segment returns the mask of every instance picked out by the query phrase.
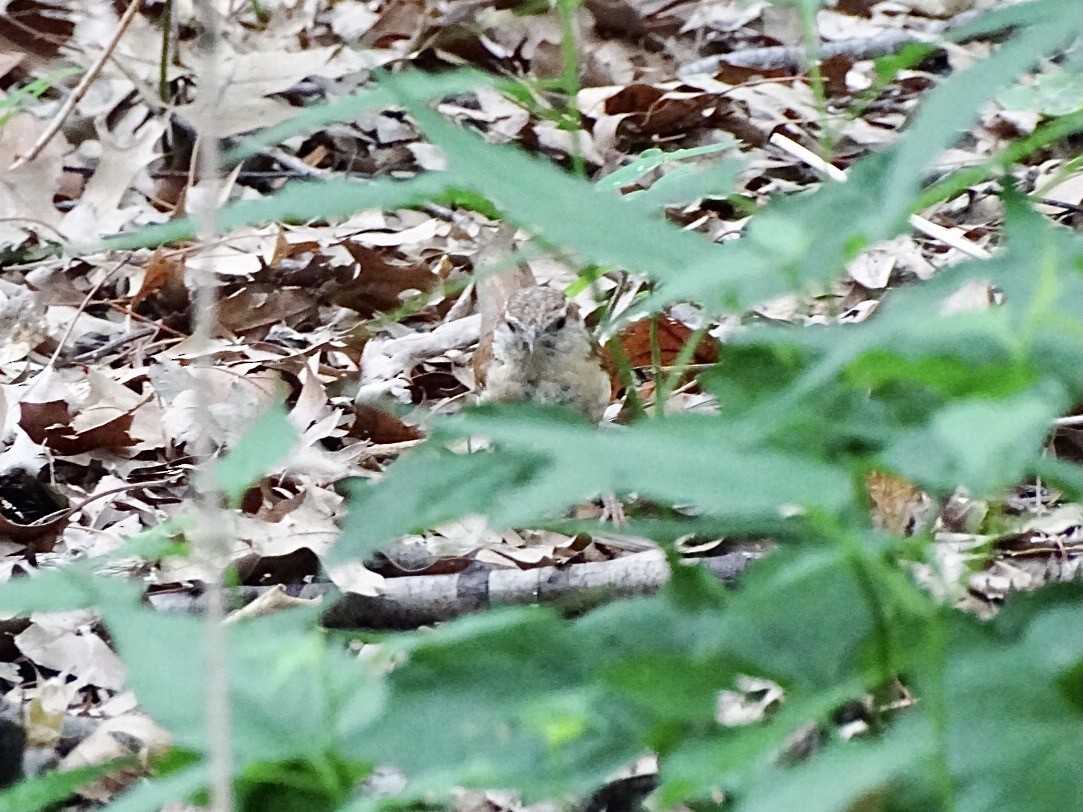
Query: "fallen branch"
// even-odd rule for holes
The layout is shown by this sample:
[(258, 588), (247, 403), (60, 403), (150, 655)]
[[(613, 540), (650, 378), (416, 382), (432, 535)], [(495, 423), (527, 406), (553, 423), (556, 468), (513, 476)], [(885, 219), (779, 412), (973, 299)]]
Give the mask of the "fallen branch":
[[(873, 36), (823, 42), (818, 45), (817, 56), (821, 62), (837, 57), (842, 57), (852, 62), (895, 54), (909, 44), (935, 45), (939, 38), (974, 21), (978, 17), (973, 12), (966, 12), (935, 26), (928, 32), (885, 30)], [(748, 49), (710, 56), (687, 64), (679, 68), (678, 77), (683, 78), (703, 74), (714, 74), (724, 65), (758, 71), (786, 70), (791, 71), (805, 71), (808, 66), (808, 48), (803, 44), (795, 46), (772, 46)]]
[[(375, 596), (344, 594), (324, 614), (324, 624), (331, 628), (410, 629), (501, 606), (542, 603), (559, 605), (566, 612), (580, 612), (617, 599), (654, 594), (669, 580), (670, 570), (663, 551), (652, 550), (607, 561), (519, 570), (495, 570), (477, 563), (457, 574), (412, 576), (385, 579), (382, 594)], [(705, 566), (724, 584), (731, 585), (751, 562), (765, 556), (772, 545), (758, 544), (718, 556), (685, 560)], [(163, 592), (148, 595), (149, 604), (163, 611), (201, 613), (206, 599), (201, 595)], [(338, 592), (330, 582), (285, 588), (289, 595), (299, 598), (318, 598)], [(238, 587), (230, 593), (240, 603), (248, 603), (274, 587)]]

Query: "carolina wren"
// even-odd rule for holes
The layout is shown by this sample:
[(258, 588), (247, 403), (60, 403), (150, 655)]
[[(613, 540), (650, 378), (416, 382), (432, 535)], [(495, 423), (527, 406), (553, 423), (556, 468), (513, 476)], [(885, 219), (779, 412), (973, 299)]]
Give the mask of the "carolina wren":
[(595, 423), (600, 422), (610, 401), (611, 379), (605, 368), (600, 348), (584, 323), (575, 304), (560, 292), (543, 286), (534, 285), (516, 291), (508, 300), (503, 316), (493, 327), (491, 349), (492, 357), (485, 372), (486, 386), (484, 399), (497, 402), (524, 401), (567, 406)]

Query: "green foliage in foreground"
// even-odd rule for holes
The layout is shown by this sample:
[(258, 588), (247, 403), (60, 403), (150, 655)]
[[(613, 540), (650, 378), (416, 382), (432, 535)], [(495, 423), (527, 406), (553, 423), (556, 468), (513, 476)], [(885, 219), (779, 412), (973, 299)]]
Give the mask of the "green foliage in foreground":
[[(872, 319), (860, 325), (816, 328), (755, 327), (741, 334), (702, 380), (723, 406), (719, 415), (653, 418), (617, 431), (596, 430), (562, 414), (528, 408), (486, 408), (437, 422), (430, 443), (392, 465), (380, 483), (354, 483), (339, 558), (362, 556), (396, 536), (475, 512), (507, 525), (551, 521), (566, 507), (605, 490), (635, 491), (657, 503), (695, 507), (672, 515), (681, 532), (772, 533), (789, 541), (728, 593), (697, 568), (681, 568), (663, 595), (610, 605), (574, 620), (544, 608), (500, 611), (385, 640), (380, 661), (357, 660), (306, 611), (292, 612), (231, 627), (231, 683), (238, 793), (246, 809), (356, 810), (443, 802), (455, 785), (514, 788), (533, 798), (587, 793), (645, 750), (658, 753), (662, 772), (656, 803), (713, 806), (720, 790), (737, 810), (844, 810), (859, 802), (875, 809), (1048, 812), (1079, 809), (1083, 742), (1078, 585), (1012, 598), (999, 618), (987, 624), (932, 603), (900, 561), (925, 553), (920, 539), (906, 547), (869, 529), (861, 477), (870, 468), (897, 471), (941, 497), (963, 483), (980, 497), (1039, 472), (1079, 499), (1080, 473), (1042, 459), (1049, 423), (1083, 394), (1083, 247), (1077, 237), (1050, 224), (1009, 191), (1005, 245), (993, 260), (960, 264), (925, 283), (892, 291)], [(824, 281), (861, 247), (901, 230), (928, 167), (987, 100), (1079, 32), (1075, 3), (1042, 0), (1001, 15), (1000, 26), (1027, 21), (992, 57), (939, 86), (896, 148), (858, 163), (849, 183), (772, 204), (754, 217), (746, 239), (715, 246), (666, 223), (646, 201), (625, 200), (511, 148), (490, 146), (430, 113), (424, 101), (453, 80), (404, 75), (375, 91), (406, 106), (449, 158), (450, 172), (403, 183), (295, 185), (268, 200), (240, 203), (223, 215), (229, 225), (277, 217), (314, 218), (468, 192), (587, 261), (647, 273), (656, 284), (643, 309), (686, 297), (715, 310)], [(0, 590), (0, 610), (23, 611), (90, 605), (102, 613), (141, 703), (178, 738), (156, 774), (111, 804), (110, 810), (153, 810), (170, 798), (195, 797), (204, 784), (201, 631), (196, 619), (156, 615), (128, 588), (75, 568), (11, 582)], [(791, 764), (780, 756), (796, 731), (865, 692), (881, 693), (898, 676), (915, 690), (916, 706), (875, 720), (871, 733), (849, 742), (831, 740), (806, 762)], [(714, 723), (715, 701), (740, 673), (775, 680), (787, 699), (766, 722), (732, 729)], [(282, 415), (270, 415), (222, 467), (225, 491), (236, 494), (285, 451), (274, 443)], [(990, 280), (1004, 293), (1005, 305), (990, 310), (940, 315), (945, 296), (972, 280)], [(403, 795), (383, 802), (355, 793), (355, 784), (376, 764), (395, 764), (411, 779)], [(184, 236), (184, 223), (125, 237), (128, 246)], [(470, 455), (451, 451), (478, 434), (493, 439), (494, 449)]]

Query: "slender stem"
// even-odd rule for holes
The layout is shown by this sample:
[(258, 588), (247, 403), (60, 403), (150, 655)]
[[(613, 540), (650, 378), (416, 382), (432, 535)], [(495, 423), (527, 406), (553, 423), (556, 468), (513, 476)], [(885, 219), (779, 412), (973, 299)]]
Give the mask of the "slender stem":
[[(209, 409), (215, 396), (210, 376), (214, 362), (209, 350), (218, 315), (217, 279), (212, 254), (207, 256), (198, 274), (193, 276), (192, 305), (192, 340), (198, 352), (196, 384), (199, 389), (195, 414), (200, 430), (195, 452), (202, 462), (198, 484), (196, 547), (208, 578), (204, 636), (205, 644), (205, 723), (211, 812), (233, 812), (233, 764), (231, 747), (227, 631), (224, 621), (227, 603), (222, 574), (228, 560), (230, 515), (222, 508), (222, 497), (214, 471), (214, 422)], [(222, 186), (218, 129), (219, 106), (224, 82), (220, 73), (221, 21), (214, 0), (198, 0), (197, 9), (203, 29), (200, 40), (199, 85), (195, 116), (199, 170), (199, 195), (189, 195), (201, 242), (212, 242), (221, 231), (218, 210)]]
[(571, 139), (571, 158), (575, 173), (583, 178), (587, 177), (586, 167), (580, 144), (579, 136), (582, 129), (582, 121), (577, 104), (577, 100), (579, 89), (579, 54), (577, 30), (575, 16), (576, 0), (555, 0), (561, 27), (561, 45), (563, 60), (563, 68), (561, 78), (561, 87), (565, 97), (565, 113), (570, 123)]
[(670, 372), (656, 383), (656, 390), (655, 394), (656, 402), (664, 403), (669, 393), (675, 390), (688, 368), (709, 328), (708, 322), (705, 318), (703, 323), (695, 329), (681, 348), (675, 359)]
[(618, 375), (625, 389), (627, 403), (632, 412), (633, 420), (647, 417), (646, 412), (635, 385), (635, 379), (630, 362), (620, 342), (619, 336), (613, 336), (606, 345), (612, 359), (617, 369)]
[(820, 42), (816, 22), (816, 4), (799, 1), (796, 5), (800, 18), (804, 43), (809, 67), (809, 82), (820, 117), (820, 134), (818, 139), (823, 156), (830, 156), (834, 148), (835, 140), (835, 129), (830, 120), (825, 83), (820, 64)]
[(955, 793), (949, 763), (949, 705), (946, 686), (947, 674), (947, 638), (944, 619), (933, 614), (926, 624), (928, 632), (925, 662), (927, 680), (925, 697), (933, 730), (934, 756), (933, 780), (940, 798), (940, 809), (944, 812), (952, 812), (955, 808)]
[(168, 73), (173, 22), (174, 5), (173, 0), (166, 0), (163, 9), (161, 18), (162, 34), (160, 53), (158, 90), (160, 99), (164, 104), (168, 104), (170, 100)]
[(651, 314), (649, 321), (649, 335), (652, 375), (652, 379), (655, 383), (654, 413), (656, 417), (664, 416), (665, 398), (666, 393), (658, 390), (661, 375), (661, 349), (659, 341), (658, 322), (658, 314)]

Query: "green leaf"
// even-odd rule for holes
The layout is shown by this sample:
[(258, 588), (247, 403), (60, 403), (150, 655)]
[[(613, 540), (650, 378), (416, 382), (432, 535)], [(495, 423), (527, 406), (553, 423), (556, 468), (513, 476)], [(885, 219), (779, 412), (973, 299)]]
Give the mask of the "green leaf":
[(298, 432), (289, 418), (283, 403), (279, 401), (268, 408), (243, 435), (234, 446), (219, 459), (213, 469), (219, 488), (231, 505), (237, 506), (246, 492), (264, 476), (286, 460), (299, 440)]
[(900, 142), (885, 176), (882, 195), (873, 209), (882, 223), (901, 223), (920, 187), (924, 172), (940, 152), (951, 145), (976, 117), (983, 104), (992, 99), (999, 90), (1022, 74), (1046, 55), (1054, 53), (1079, 34), (1081, 21), (1077, 4), (1066, 0), (1040, 0), (1019, 11), (1029, 15), (1029, 25), (1018, 29), (1013, 37), (990, 56), (966, 70), (949, 77), (926, 97)]
[(806, 761), (786, 769), (774, 769), (756, 783), (751, 791), (741, 799), (735, 808), (736, 812), (773, 812), (799, 809), (803, 812), (841, 812), (855, 808), (855, 802), (868, 795), (883, 791), (890, 798), (889, 786), (892, 781), (909, 772), (924, 769), (924, 763), (932, 752), (932, 735), (926, 720), (919, 715), (904, 720), (880, 738), (833, 743)]
[(337, 557), (364, 556), (388, 540), (431, 524), (481, 512), (498, 526), (524, 526), (605, 492), (632, 493), (667, 504), (690, 504), (714, 516), (741, 519), (757, 516), (774, 519), (787, 506), (798, 505), (834, 511), (848, 503), (852, 495), (848, 474), (834, 467), (796, 455), (744, 447), (717, 418), (688, 415), (640, 423), (630, 430), (600, 430), (561, 411), (522, 405), (481, 408), (461, 417), (436, 423), (432, 444), (453, 438), (483, 435), (498, 445), (494, 451), (464, 457), (437, 450), (407, 456), (390, 465), (383, 480), (353, 488), (344, 533), (333, 553)]
[(845, 374), (853, 386), (875, 390), (889, 383), (918, 383), (946, 396), (956, 398), (971, 396), (995, 398), (1014, 395), (1034, 384), (1036, 375), (1030, 366), (992, 363), (972, 364), (961, 358), (927, 355), (916, 358), (909, 358), (893, 350), (878, 349), (866, 353), (847, 366)]
[(33, 777), (25, 779), (9, 789), (0, 792), (0, 809), (4, 812), (40, 812), (67, 798), (81, 788), (109, 772), (129, 766), (133, 763), (133, 759), (114, 759), (104, 763), (65, 771), (49, 771)]
[(1053, 69), (1048, 73), (1041, 74), (1030, 84), (1018, 85), (998, 95), (997, 102), (1007, 109), (1039, 112), (1048, 116), (1068, 115), (1083, 108), (1083, 102), (1078, 91), (1083, 82), (1083, 65), (1077, 48), (1075, 59)]
[(544, 609), (522, 609), (495, 612), (442, 625), (432, 633), (405, 638), (407, 662), (389, 676), (390, 694), (384, 715), (346, 747), (349, 752), (379, 762), (392, 762), (411, 775), (413, 789), (445, 790), (450, 785), (480, 786), (513, 785), (531, 797), (591, 789), (640, 750), (634, 716), (618, 697), (610, 696), (589, 682), (591, 641), (574, 636), (568, 624)]
[[(298, 115), (284, 122), (245, 139), (223, 156), (223, 164), (232, 165), (259, 153), (266, 147), (278, 144), (295, 135), (313, 132), (330, 124), (352, 121), (371, 111), (394, 105), (394, 99), (385, 88), (379, 86), (360, 91), (330, 102), (308, 106)], [(415, 79), (412, 88), (422, 98), (434, 99), (475, 91), (498, 83), (497, 77), (469, 68), (463, 68), (451, 72), (426, 75)]]
[(456, 184), (473, 188), (495, 203), (509, 218), (540, 233), (557, 244), (573, 248), (586, 263), (613, 264), (661, 278), (675, 274), (674, 256), (688, 260), (715, 255), (715, 246), (700, 236), (684, 232), (612, 193), (594, 186), (514, 147), (489, 145), (476, 135), (451, 124), (427, 108), (423, 94), (418, 90), (416, 73), (383, 79), (419, 124), (427, 137), (444, 151), (450, 162), (449, 172)]
[[(735, 432), (744, 437), (784, 437), (798, 447), (813, 447), (821, 441), (834, 413), (840, 414), (839, 428), (871, 426), (868, 436), (884, 442), (916, 423), (928, 421), (944, 399), (922, 402), (923, 389), (898, 385), (881, 389), (858, 416), (853, 400), (844, 410), (828, 398), (848, 368), (865, 354), (889, 352), (920, 364), (922, 357), (953, 358), (969, 367), (996, 367), (1032, 377), (1034, 384), (1067, 391), (1072, 398), (1083, 393), (1083, 313), (1083, 243), (1029, 209), (1015, 194), (1007, 196), (1007, 249), (990, 260), (961, 262), (920, 285), (889, 291), (874, 318), (860, 324), (801, 329), (790, 326), (755, 326), (732, 338), (718, 376), (707, 375), (706, 382), (724, 403), (734, 403), (742, 414)], [(965, 284), (995, 284), (1004, 294), (1004, 304), (987, 310), (941, 315), (946, 300)], [(740, 365), (752, 358), (750, 348), (759, 348), (758, 367), (743, 374)], [(823, 414), (816, 420), (795, 420), (815, 409)]]
[[(345, 218), (366, 208), (388, 209), (405, 208), (438, 198), (449, 190), (449, 179), (442, 173), (430, 173), (405, 181), (391, 180), (359, 181), (339, 179), (316, 182), (296, 182), (288, 184), (279, 192), (263, 199), (239, 201), (223, 207), (218, 214), (221, 230), (227, 231), (250, 225), (272, 222), (298, 223)], [(122, 250), (155, 246), (194, 239), (196, 232), (195, 223), (188, 217), (166, 223), (146, 226), (130, 233), (108, 238), (99, 246), (85, 247), (89, 250)]]
[[(304, 611), (292, 610), (230, 626), (228, 640), (233, 748), (238, 768), (257, 761), (318, 756), (334, 750), (344, 738), (352, 737), (369, 723), (383, 702), (383, 693), (370, 668), (328, 640), (315, 626), (319, 608)], [(102, 609), (102, 616), (128, 671), (129, 683), (144, 709), (174, 734), (177, 744), (198, 751), (205, 750), (204, 695), (204, 628), (200, 618), (159, 613), (139, 606), (111, 605)]]
[(954, 403), (935, 413), (929, 426), (905, 432), (885, 451), (884, 462), (908, 479), (942, 492), (951, 492), (955, 487), (964, 486), (977, 495), (991, 495), (1021, 479), (1042, 453), (1042, 447), (1053, 420), (1068, 404), (1065, 397), (1031, 391), (1009, 399)]
[(207, 770), (205, 762), (197, 763), (166, 775), (161, 775), (139, 781), (108, 804), (105, 808), (108, 812), (157, 812), (170, 803), (191, 796), (205, 786), (207, 778)]
[(105, 604), (138, 603), (142, 594), (142, 586), (115, 578), (95, 577), (94, 572), (97, 563), (74, 562), (57, 569), (37, 572), (27, 577), (12, 579), (0, 585), (0, 611), (26, 616), (33, 612), (62, 611), (95, 607)]
[(642, 175), (667, 163), (687, 160), (695, 157), (699, 157), (738, 146), (736, 139), (728, 139), (723, 141), (699, 147), (667, 151), (656, 148), (647, 149), (631, 162), (615, 170), (597, 181), (596, 185), (600, 188), (618, 191), (623, 187), (634, 182)]
[(890, 640), (876, 638), (887, 631), (878, 626), (879, 608), (865, 586), (864, 568), (874, 565), (870, 561), (860, 565), (846, 557), (838, 547), (777, 553), (753, 567), (743, 578), (741, 591), (727, 609), (727, 621), (717, 635), (729, 654), (755, 669), (752, 673), (778, 681), (789, 687), (823, 689), (858, 678), (866, 672), (885, 679), (891, 666)]
[(531, 478), (534, 470), (543, 464), (543, 460), (526, 455), (513, 456), (487, 453), (457, 454), (440, 448), (435, 443), (428, 443), (421, 448), (403, 455), (391, 465), (390, 482), (387, 477), (377, 483), (361, 480), (349, 480), (343, 484), (348, 496), (348, 511), (342, 527), (342, 535), (330, 553), (335, 560), (366, 557), (388, 541), (409, 533), (418, 532), (482, 509), (500, 496), (500, 489)]
[(644, 190), (627, 195), (628, 199), (649, 209), (661, 209), (670, 205), (690, 202), (706, 197), (724, 197), (731, 194), (741, 168), (738, 162), (732, 160), (706, 167), (682, 166), (668, 172)]
[[(993, 629), (970, 618), (952, 618), (953, 640), (947, 661), (947, 741), (950, 770), (957, 787), (955, 808), (961, 812), (1061, 812), (1079, 809), (1083, 772), (1079, 755), (1083, 750), (1083, 723), (1080, 718), (1079, 678), (1082, 653), (1078, 612), (1081, 594), (1078, 583), (1034, 596), (1015, 596)], [(1062, 678), (1073, 675), (1070, 683)]]

